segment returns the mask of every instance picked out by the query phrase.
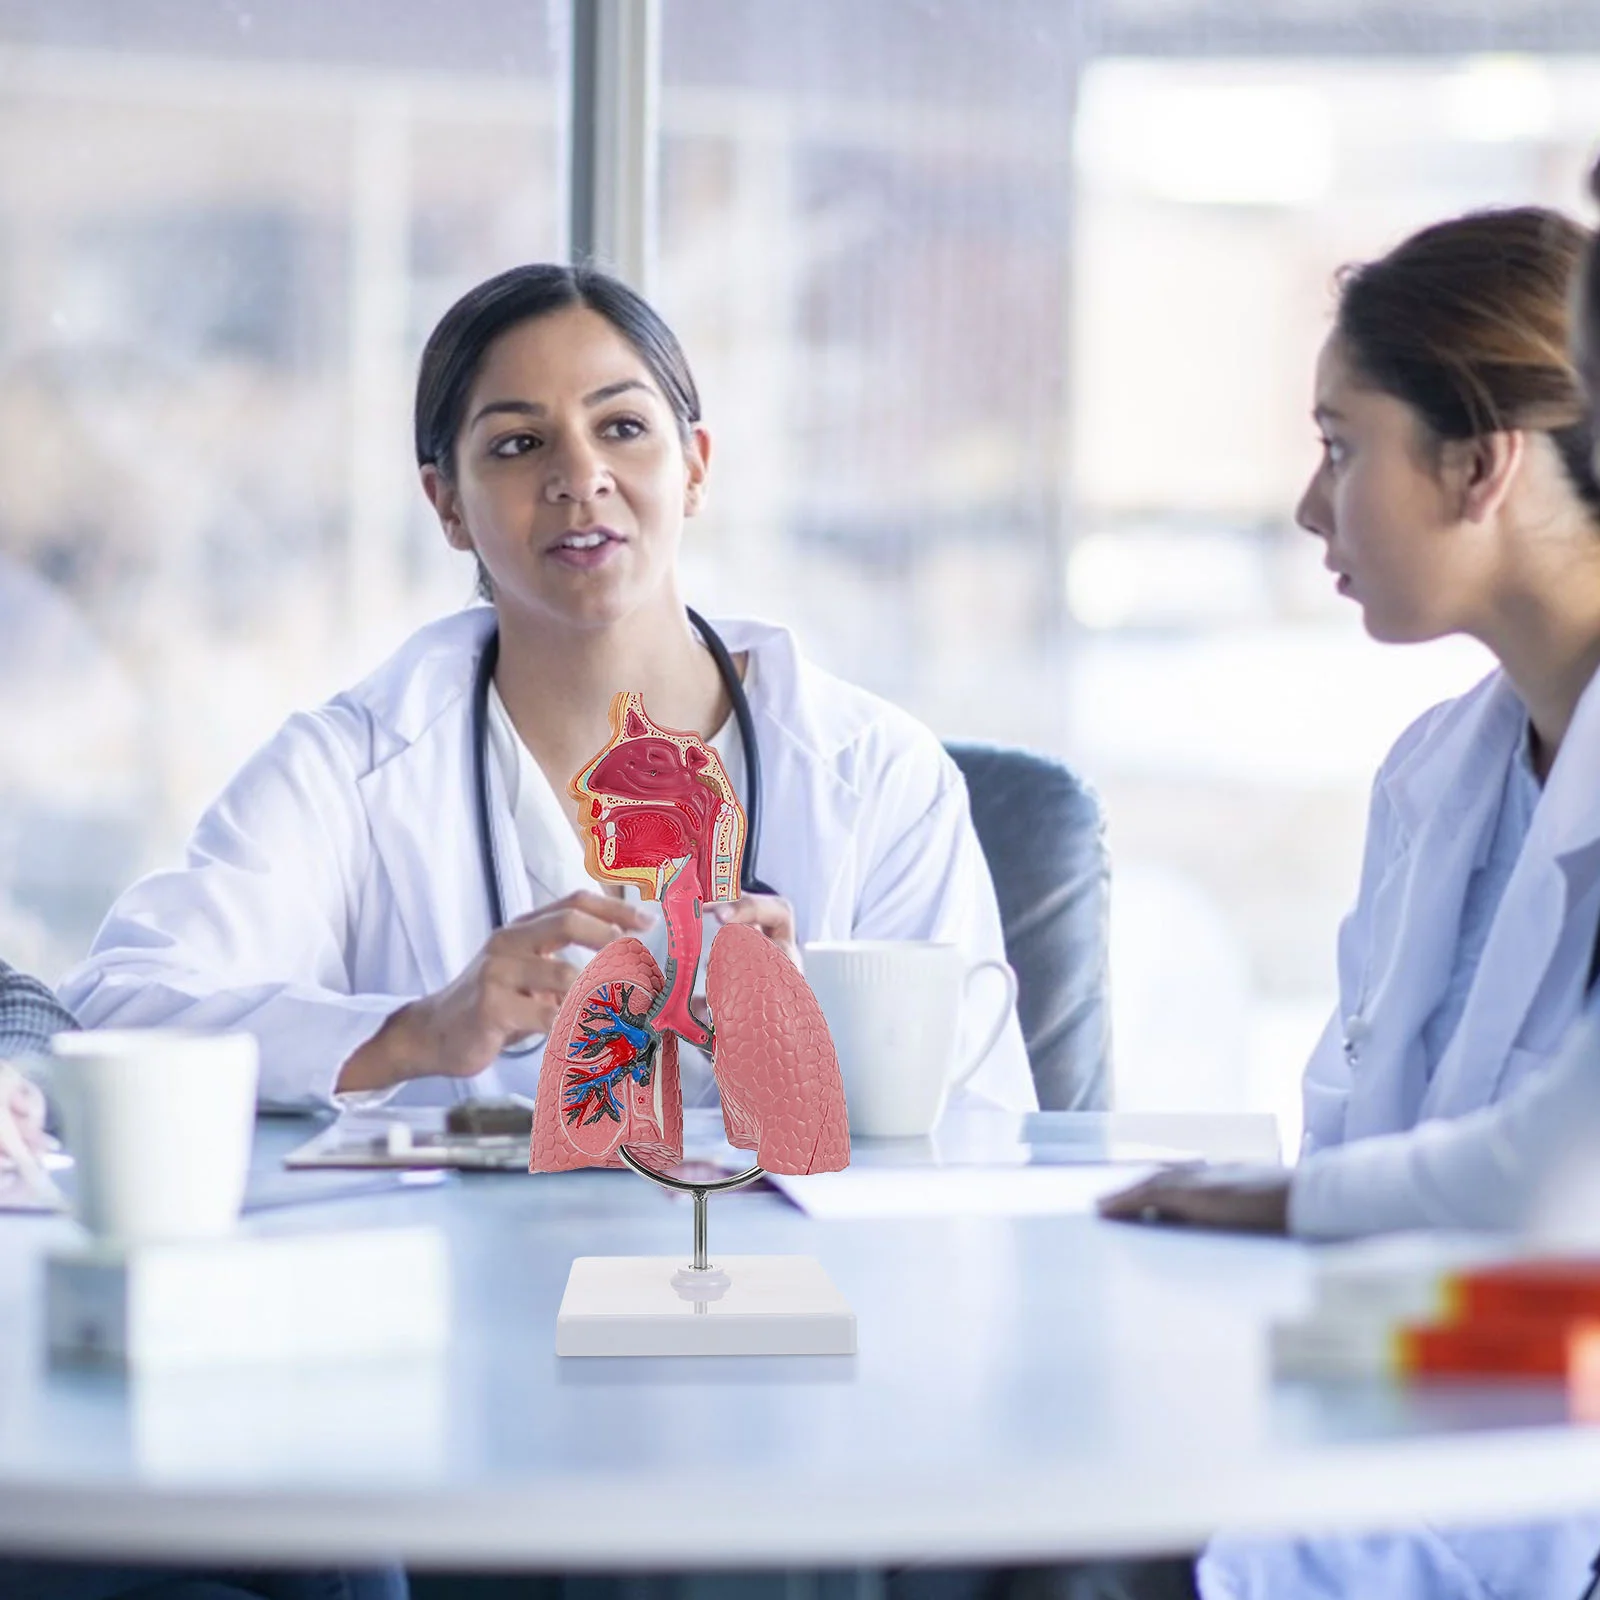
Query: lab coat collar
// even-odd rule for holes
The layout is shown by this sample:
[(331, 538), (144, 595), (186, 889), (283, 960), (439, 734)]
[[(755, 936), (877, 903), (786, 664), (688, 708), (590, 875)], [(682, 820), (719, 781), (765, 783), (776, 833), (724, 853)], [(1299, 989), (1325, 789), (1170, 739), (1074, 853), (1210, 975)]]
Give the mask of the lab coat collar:
[[(1504, 671), (1496, 670), (1443, 714), (1381, 780), (1407, 838), (1415, 835), (1441, 814), (1448, 825), (1459, 826), (1471, 812), (1499, 799), (1499, 787), (1479, 781), (1482, 773), (1501, 773), (1518, 757), (1517, 742), (1526, 736), (1527, 710)], [(1600, 844), (1600, 776), (1591, 753), (1600, 749), (1600, 676), (1598, 672), (1581, 695), (1566, 737), (1541, 797), (1539, 827), (1546, 849), (1559, 859), (1588, 859)]]
[(1526, 730), (1526, 710), (1503, 672), (1497, 669), (1461, 698), (1444, 708), (1436, 719), (1380, 780), (1404, 836), (1409, 840), (1434, 824), (1460, 831), (1470, 815), (1498, 803), (1499, 791), (1477, 780), (1483, 772), (1503, 773), (1515, 754), (1516, 744)]
[(489, 605), (475, 605), (430, 623), (411, 636), (393, 655), (345, 696), (356, 702), (397, 742), (408, 745), (417, 741), (436, 718), (469, 697), (481, 651), (495, 627), (495, 613)]
[[(496, 622), (492, 606), (475, 605), (426, 625), (346, 697), (357, 702), (400, 743), (413, 743), (436, 718), (469, 694), (479, 655)], [(756, 652), (761, 665), (751, 711), (813, 757), (829, 762), (861, 736), (862, 714), (871, 698), (835, 681), (833, 693), (822, 697), (812, 692), (824, 675), (802, 659), (792, 633), (780, 626), (752, 619), (719, 619), (712, 622), (732, 653)]]
[[(761, 661), (756, 690), (751, 698), (752, 714), (787, 745), (803, 751), (807, 757), (832, 764), (841, 752), (859, 740), (869, 697), (803, 661), (792, 632), (782, 626), (753, 619), (712, 619), (712, 623), (733, 655), (750, 650)], [(826, 681), (833, 692), (821, 697), (814, 691)], [(873, 713), (883, 704), (871, 701)]]
[[(375, 766), (360, 782), (375, 844), (389, 874), (399, 915), (421, 970), (434, 988), (454, 979), (490, 932), (472, 793), (470, 692), (478, 659), (495, 621), (491, 606), (474, 606), (425, 626), (348, 695), (374, 722)], [(812, 893), (827, 901), (834, 877), (845, 871), (844, 853), (823, 842), (849, 836), (866, 797), (851, 780), (852, 763), (839, 758), (885, 713), (884, 704), (804, 663), (792, 635), (781, 626), (745, 619), (713, 621), (731, 652), (752, 651), (760, 661), (750, 705), (763, 761), (763, 833), (757, 865), (760, 875), (794, 900), (803, 919)], [(507, 916), (532, 909), (529, 875), (497, 763), (490, 761), (491, 809)], [(566, 878), (554, 862), (533, 863), (543, 888), (555, 895)], [(816, 860), (818, 849), (828, 849), (834, 860)]]

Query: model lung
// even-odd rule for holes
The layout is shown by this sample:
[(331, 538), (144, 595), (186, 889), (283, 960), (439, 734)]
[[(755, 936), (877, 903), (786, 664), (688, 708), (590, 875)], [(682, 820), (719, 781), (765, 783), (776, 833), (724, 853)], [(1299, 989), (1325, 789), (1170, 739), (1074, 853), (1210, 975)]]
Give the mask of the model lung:
[(548, 1037), (536, 1095), (530, 1170), (553, 1171), (596, 1165), (622, 1166), (617, 1147), (624, 1143), (649, 1165), (671, 1165), (682, 1159), (682, 1101), (675, 1034), (659, 1034), (644, 1021), (666, 982), (651, 953), (636, 939), (619, 939), (595, 955), (563, 1002)]
[(651, 723), (637, 694), (619, 694), (611, 705), (612, 739), (570, 786), (588, 830), (589, 870), (603, 881), (634, 882), (645, 897), (660, 900), (669, 941), (665, 975), (637, 940), (618, 940), (587, 965), (552, 1025), (541, 1068), (530, 1151), (533, 1172), (621, 1164), (619, 1148), (657, 1169), (682, 1159), (682, 1110), (677, 1058), (678, 1037), (711, 1051), (730, 1144), (755, 1151), (758, 1165), (776, 1173), (797, 1174), (841, 1169), (849, 1162), (849, 1135), (837, 1057), (820, 1007), (804, 977), (777, 946), (748, 924), (728, 923), (714, 941), (706, 968), (710, 1029), (689, 1008), (703, 940), (703, 903), (737, 899), (746, 819), (715, 750), (697, 737)]
[(721, 1097), (728, 1141), (737, 1148), (754, 1150), (757, 1163), (770, 1172), (793, 1174), (838, 1170), (848, 1165), (850, 1150), (845, 1102), (833, 1043), (815, 995), (788, 958), (762, 934), (747, 925), (729, 924), (714, 938), (707, 964), (707, 994), (714, 1021), (713, 1066)]

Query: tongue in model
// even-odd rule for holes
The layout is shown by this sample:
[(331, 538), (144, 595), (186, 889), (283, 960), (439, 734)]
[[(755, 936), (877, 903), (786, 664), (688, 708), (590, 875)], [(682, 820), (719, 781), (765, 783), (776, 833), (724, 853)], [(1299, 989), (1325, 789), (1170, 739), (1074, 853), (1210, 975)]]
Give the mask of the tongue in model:
[(720, 759), (697, 735), (664, 729), (649, 721), (639, 693), (621, 693), (609, 708), (613, 739), (571, 782), (588, 828), (586, 859), (590, 874), (603, 881), (637, 883), (643, 896), (663, 903), (669, 955), (664, 975), (638, 940), (614, 940), (589, 963), (561, 1007), (547, 1040), (537, 1093), (530, 1154), (531, 1172), (621, 1164), (620, 1146), (648, 1164), (671, 1164), (682, 1156), (682, 1108), (677, 1066), (677, 1038), (711, 1050), (730, 1144), (756, 1151), (759, 1165), (779, 1174), (837, 1170), (849, 1164), (849, 1142), (842, 1085), (833, 1046), (815, 996), (793, 964), (757, 930), (744, 924), (727, 924), (716, 939), (707, 974), (712, 1026), (703, 1025), (688, 1007), (703, 940), (702, 903), (738, 898), (746, 820)]

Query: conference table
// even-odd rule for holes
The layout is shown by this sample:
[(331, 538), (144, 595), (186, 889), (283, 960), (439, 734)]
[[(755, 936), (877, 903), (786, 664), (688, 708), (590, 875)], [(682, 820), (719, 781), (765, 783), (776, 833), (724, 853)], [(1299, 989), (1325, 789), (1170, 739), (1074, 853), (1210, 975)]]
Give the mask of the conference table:
[[(1197, 1547), (1216, 1527), (1279, 1531), (1515, 1518), (1590, 1509), (1600, 1500), (1600, 1430), (1570, 1424), (1559, 1386), (1284, 1383), (1271, 1375), (1264, 1329), (1305, 1305), (1316, 1251), (1295, 1242), (1106, 1223), (1091, 1214), (811, 1217), (772, 1190), (741, 1191), (712, 1201), (711, 1252), (814, 1254), (857, 1311), (860, 1350), (852, 1357), (557, 1359), (553, 1321), (574, 1255), (688, 1252), (690, 1205), (623, 1171), (453, 1176), (447, 1181), (253, 1209), (240, 1226), (252, 1233), (433, 1224), (448, 1239), (454, 1328), (445, 1354), (326, 1366), (218, 1367), (131, 1375), (49, 1365), (40, 1346), (42, 1256), (74, 1235), (61, 1216), (0, 1215), (0, 1551), (107, 1558), (289, 1563), (402, 1559), (419, 1567), (611, 1571), (1004, 1563)], [(1270, 1158), (1277, 1143), (1270, 1118), (953, 1112), (938, 1140), (857, 1149), (865, 1165), (1050, 1164), (1179, 1148), (1214, 1158)], [(317, 1129), (305, 1119), (262, 1118), (254, 1157), (259, 1180), (281, 1201), (283, 1156)]]

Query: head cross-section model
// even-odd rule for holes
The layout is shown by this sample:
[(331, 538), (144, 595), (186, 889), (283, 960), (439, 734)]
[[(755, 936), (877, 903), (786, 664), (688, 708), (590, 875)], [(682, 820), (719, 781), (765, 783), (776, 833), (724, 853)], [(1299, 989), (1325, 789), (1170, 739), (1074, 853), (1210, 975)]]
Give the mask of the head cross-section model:
[(738, 897), (746, 823), (744, 814), (717, 752), (697, 735), (663, 729), (651, 721), (637, 692), (615, 695), (610, 710), (612, 741), (572, 780), (571, 791), (589, 828), (585, 854), (590, 874), (603, 880), (636, 882), (647, 899), (660, 899), (670, 878), (684, 860), (692, 860), (701, 901), (728, 901)]

